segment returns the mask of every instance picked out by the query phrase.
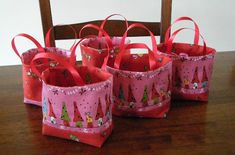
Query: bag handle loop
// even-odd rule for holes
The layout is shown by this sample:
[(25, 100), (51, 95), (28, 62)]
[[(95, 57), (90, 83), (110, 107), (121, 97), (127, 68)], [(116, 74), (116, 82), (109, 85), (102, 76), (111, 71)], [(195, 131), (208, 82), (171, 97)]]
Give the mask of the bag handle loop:
[[(104, 19), (104, 20), (101, 24), (100, 28), (103, 29), (104, 29), (104, 27), (106, 23), (108, 20), (109, 19), (114, 16), (119, 16), (123, 18), (125, 22), (126, 29), (127, 29), (129, 25), (128, 26), (128, 21), (127, 20), (123, 15), (119, 14), (112, 14), (110, 15)], [(98, 36), (101, 37), (102, 37), (102, 32), (99, 32)]]
[(67, 61), (65, 58), (55, 54), (51, 53), (39, 53), (36, 55), (35, 56), (31, 62), (30, 67), (31, 65), (32, 70), (36, 75), (42, 79), (43, 79), (42, 75), (43, 74), (38, 71), (34, 62), (39, 59), (50, 59), (56, 61), (69, 71), (71, 73), (76, 84), (76, 85), (81, 86), (85, 85), (84, 81), (83, 80), (73, 65), (72, 65), (68, 62)]
[[(52, 47), (50, 41), (51, 35), (52, 29), (53, 31), (55, 27), (58, 26), (63, 26), (61, 25), (54, 25), (56, 26), (51, 27), (48, 31), (45, 38), (45, 43), (46, 47)], [(77, 36), (76, 30), (75, 30), (73, 26), (69, 25), (64, 25), (67, 26), (70, 28), (72, 28), (70, 29), (74, 32), (75, 40), (73, 44), (70, 49), (70, 52), (72, 48), (76, 42)]]
[[(107, 33), (107, 32), (102, 29), (99, 27), (93, 24), (88, 24), (84, 26), (83, 26), (79, 33), (79, 37), (81, 37), (82, 33), (83, 30), (87, 28), (92, 28), (98, 30), (100, 32), (102, 32), (105, 37), (106, 41), (105, 43), (107, 47), (107, 55), (104, 59), (104, 61), (101, 67), (101, 69), (105, 70), (105, 68), (106, 68), (109, 56), (109, 52), (111, 48), (112, 50), (113, 46), (112, 41), (110, 37)], [(71, 62), (73, 63), (72, 61), (76, 59), (74, 59), (72, 57), (75, 57), (75, 52), (77, 47), (80, 42), (78, 42), (74, 47), (72, 51), (71, 57)], [(90, 35), (84, 38), (94, 37), (93, 38), (97, 37), (98, 36)]]
[[(118, 69), (120, 68), (120, 64), (122, 56), (123, 56), (126, 49), (127, 48), (143, 48), (148, 49), (149, 56), (149, 60), (150, 68), (151, 70), (153, 67), (153, 65), (155, 61), (155, 59), (157, 55), (157, 46), (155, 37), (151, 31), (146, 27), (142, 24), (138, 23), (134, 23), (129, 26), (123, 36), (120, 45), (120, 51), (118, 55), (116, 57), (114, 64), (114, 68)], [(152, 43), (152, 50), (150, 50), (146, 44), (140, 43), (135, 43), (124, 45), (125, 40), (127, 36), (128, 31), (131, 29), (135, 28), (138, 27), (144, 29), (148, 31), (150, 35)]]
[(113, 48), (112, 41), (110, 37), (107, 33), (107, 32), (102, 29), (96, 25), (92, 24), (85, 24), (87, 25), (83, 26), (79, 33), (79, 37), (80, 39), (82, 35), (82, 31), (87, 28), (90, 28), (98, 30), (98, 32), (102, 32), (102, 33), (105, 37), (110, 49)]
[(136, 27), (144, 29), (150, 34), (152, 45), (152, 49), (155, 54), (157, 53), (157, 47), (156, 40), (154, 35), (147, 27), (142, 24), (138, 23), (133, 23), (135, 24), (131, 24), (127, 29), (122, 38), (120, 45), (120, 47), (121, 51), (123, 47), (124, 48), (125, 45), (124, 44), (127, 37), (127, 35), (128, 31), (134, 28), (138, 28)]
[(127, 44), (125, 48), (126, 50), (131, 49), (137, 49), (135, 48), (143, 49), (147, 49), (148, 51), (149, 62), (149, 66), (150, 70), (152, 70), (154, 66), (156, 61), (155, 56), (153, 52), (151, 50), (146, 44), (142, 43), (130, 43), (132, 44)]
[(19, 52), (16, 47), (15, 42), (16, 37), (20, 37), (18, 36), (23, 37), (24, 37), (28, 39), (34, 43), (39, 50), (39, 52), (44, 52), (44, 49), (41, 45), (35, 38), (30, 35), (23, 33), (21, 33), (17, 35), (12, 39), (11, 44), (13, 49), (16, 54), (21, 60), (21, 61), (23, 64), (23, 60), (20, 54), (19, 53)]
[(173, 23), (167, 30), (165, 36), (165, 44), (169, 39), (170, 35), (170, 31), (173, 25), (181, 21), (184, 21), (185, 20), (193, 22), (195, 29), (194, 27), (195, 31), (194, 40), (194, 44), (198, 44), (199, 40), (199, 32), (200, 34), (199, 28), (197, 24), (192, 18), (188, 17), (179, 17), (181, 18), (177, 18)]
[[(70, 63), (71, 65), (75, 65), (76, 61), (75, 63), (76, 59), (75, 58), (75, 53), (78, 45), (84, 40), (88, 38), (95, 38), (98, 36), (93, 35), (89, 35), (85, 37), (80, 40), (78, 40), (80, 41), (76, 43), (73, 47), (71, 51)], [(105, 70), (106, 68), (109, 56), (109, 51), (107, 55), (104, 59), (104, 61), (101, 67), (101, 69)], [(110, 49), (108, 44), (107, 42), (105, 43), (107, 47), (107, 51), (111, 50)]]
[[(198, 31), (190, 28), (182, 28), (177, 30), (172, 34), (172, 35), (168, 41), (167, 44), (167, 48), (166, 53), (170, 54), (172, 50), (173, 46), (173, 42), (178, 33), (179, 33), (184, 30), (187, 30)], [(200, 36), (202, 38), (203, 44), (203, 54), (206, 54), (206, 51), (207, 47), (204, 39), (202, 35), (200, 33), (198, 37)], [(198, 45), (197, 43), (196, 45)]]

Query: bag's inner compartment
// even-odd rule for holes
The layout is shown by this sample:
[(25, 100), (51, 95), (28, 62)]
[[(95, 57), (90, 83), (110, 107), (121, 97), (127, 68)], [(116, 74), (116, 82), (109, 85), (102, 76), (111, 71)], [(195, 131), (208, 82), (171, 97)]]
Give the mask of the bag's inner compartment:
[[(67, 69), (61, 67), (58, 67), (54, 68), (50, 68), (43, 72), (43, 79), (45, 82), (47, 84), (55, 86), (66, 87), (77, 86), (72, 75)], [(111, 75), (108, 73), (99, 69), (91, 67), (81, 66), (77, 66), (76, 69), (81, 77), (85, 84), (91, 84), (99, 82), (105, 81), (110, 78)]]
[[(98, 37), (94, 38), (88, 38), (81, 42), (81, 50), (82, 50), (84, 54), (83, 57), (89, 56), (94, 58), (88, 61), (92, 62), (96, 66), (101, 66), (102, 63), (103, 65), (103, 61), (108, 52), (107, 47), (106, 38), (102, 37), (101, 38)], [(120, 37), (112, 37), (111, 39), (112, 41), (113, 49), (110, 49), (109, 58), (108, 63), (107, 64), (112, 66), (114, 62), (116, 54), (119, 52), (119, 48), (121, 41), (122, 38)], [(127, 39), (125, 40), (125, 44), (127, 44), (131, 41)], [(87, 59), (86, 57), (85, 59)], [(97, 59), (94, 59), (95, 58)], [(100, 60), (97, 60), (98, 59)]]
[[(22, 54), (23, 63), (26, 65), (30, 65), (31, 62), (34, 57), (38, 52), (39, 54), (39, 49), (37, 48), (33, 48), (35, 49), (31, 49), (26, 52)], [(69, 58), (71, 53), (70, 51), (65, 50), (58, 48), (50, 47), (52, 48), (44, 48), (43, 47), (42, 52), (48, 52), (57, 54), (61, 56), (63, 56), (67, 58)], [(45, 62), (40, 61), (42, 60), (38, 60), (34, 63), (37, 65), (40, 65)]]
[[(132, 71), (140, 72), (144, 72), (157, 69), (161, 67), (170, 62), (170, 58), (164, 56), (158, 55), (157, 56), (153, 63), (154, 64), (152, 69), (150, 69), (149, 56), (149, 54), (127, 54), (130, 52), (128, 51), (127, 50), (126, 54), (122, 56), (119, 69), (121, 70)], [(114, 65), (113, 65), (109, 67), (114, 67)]]
[[(103, 50), (107, 49), (107, 42), (105, 37), (97, 37), (93, 38), (85, 39), (85, 40), (81, 42), (81, 46), (84, 46), (89, 47), (94, 49)], [(113, 47), (117, 48), (118, 47), (119, 47), (122, 38), (120, 37), (112, 37), (111, 39)], [(130, 41), (126, 39), (125, 42), (125, 44), (129, 43)]]
[[(172, 50), (171, 49), (172, 54), (180, 55), (181, 53), (186, 54), (189, 56), (201, 56), (210, 54), (214, 54), (215, 53), (215, 49), (213, 49), (208, 47), (207, 46), (205, 51), (204, 52), (204, 47), (200, 45), (195, 45), (184, 43), (173, 43)], [(162, 44), (158, 45), (158, 50), (164, 53), (167, 53), (167, 44)]]

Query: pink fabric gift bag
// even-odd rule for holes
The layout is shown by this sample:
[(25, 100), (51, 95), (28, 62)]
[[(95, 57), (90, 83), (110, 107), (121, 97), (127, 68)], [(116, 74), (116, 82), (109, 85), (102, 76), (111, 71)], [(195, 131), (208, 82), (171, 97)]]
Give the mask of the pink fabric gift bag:
[[(17, 56), (21, 59), (22, 65), (22, 74), (24, 93), (24, 102), (26, 103), (33, 104), (39, 106), (41, 106), (41, 97), (42, 83), (40, 79), (38, 77), (32, 70), (30, 66), (30, 64), (34, 56), (39, 53), (46, 52), (55, 53), (59, 55), (61, 55), (67, 58), (71, 57), (70, 56), (70, 51), (68, 50), (60, 49), (62, 48), (51, 47), (49, 43), (50, 35), (51, 30), (47, 32), (46, 42), (46, 46), (47, 47), (43, 48), (38, 41), (31, 36), (27, 34), (19, 34), (15, 36), (12, 40), (12, 47)], [(26, 51), (21, 55), (19, 53), (16, 47), (15, 42), (15, 37), (20, 37), (18, 36), (27, 38), (35, 44), (37, 48), (30, 49)], [(45, 68), (52, 67), (56, 66), (57, 64), (51, 61), (47, 61), (41, 62), (42, 61), (37, 61), (37, 69), (40, 70), (44, 70)]]
[[(113, 80), (112, 75), (96, 67), (80, 66), (76, 66), (73, 59), (75, 50), (79, 42), (74, 46), (70, 63), (66, 61), (63, 57), (50, 53), (40, 53), (35, 56), (31, 64), (34, 72), (43, 79), (42, 100), (43, 124), (42, 134), (46, 135), (58, 137), (88, 144), (98, 147), (101, 147), (112, 131), (113, 126), (112, 121), (112, 90)], [(61, 65), (54, 68), (50, 68), (42, 72), (42, 75), (35, 67), (34, 62), (38, 60), (47, 59), (53, 59)], [(106, 56), (103, 68), (105, 68), (108, 58)]]
[(178, 100), (186, 100), (207, 101), (208, 99), (210, 82), (212, 75), (213, 68), (214, 58), (216, 52), (215, 49), (206, 46), (206, 44), (203, 38), (203, 46), (198, 45), (199, 37), (201, 36), (197, 25), (192, 19), (188, 17), (181, 17), (175, 21), (175, 23), (179, 21), (185, 20), (189, 20), (194, 22), (195, 28), (194, 44), (180, 43), (173, 43), (174, 39), (179, 32), (186, 28), (182, 28), (174, 32), (169, 39), (169, 33), (171, 26), (167, 31), (164, 43), (160, 44), (158, 47), (159, 51), (161, 51), (163, 55), (167, 56), (173, 59), (173, 81), (172, 98)]
[[(131, 24), (123, 36), (120, 46), (120, 53), (116, 57), (115, 62), (113, 66), (107, 66), (107, 71), (114, 75), (114, 84), (113, 89), (114, 95), (114, 99), (113, 114), (119, 116), (135, 116), (139, 117), (160, 118), (165, 117), (170, 108), (171, 92), (172, 65), (171, 59), (161, 55), (157, 54), (157, 47), (155, 38), (151, 31), (148, 30), (144, 25), (140, 24)], [(149, 49), (148, 46), (142, 43), (135, 43), (124, 45), (124, 41), (127, 36), (127, 31), (136, 27), (143, 28), (149, 32), (151, 37), (152, 43), (152, 50)], [(143, 48), (148, 50), (148, 54), (130, 54), (129, 50), (135, 48), (139, 49)]]
[[(108, 19), (112, 17), (113, 16), (121, 16), (125, 21), (126, 27), (128, 27), (128, 23), (125, 17), (119, 14), (113, 14), (109, 16), (101, 23), (101, 25), (99, 29), (99, 33), (97, 37), (95, 39), (94, 37), (85, 39), (80, 45), (82, 55), (82, 59), (83, 65), (90, 65), (95, 66), (100, 68), (103, 63), (104, 59), (109, 52), (109, 56), (108, 65), (113, 65), (116, 56), (119, 52), (119, 47), (121, 39), (121, 37), (112, 37), (111, 39), (107, 40), (107, 38), (103, 36), (104, 32), (104, 27)], [(87, 25), (85, 25), (80, 32), (86, 28), (93, 28), (98, 29), (93, 26), (89, 26), (89, 24)], [(107, 41), (108, 42), (110, 51), (107, 50), (106, 45)], [(131, 41), (127, 40), (124, 42), (127, 44)]]

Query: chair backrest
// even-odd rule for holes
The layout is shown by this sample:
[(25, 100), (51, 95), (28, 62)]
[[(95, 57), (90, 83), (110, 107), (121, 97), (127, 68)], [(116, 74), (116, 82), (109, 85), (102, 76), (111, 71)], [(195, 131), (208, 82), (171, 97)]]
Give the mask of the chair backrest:
[[(137, 22), (144, 24), (147, 27), (153, 32), (155, 36), (160, 36), (161, 43), (164, 39), (164, 36), (167, 29), (170, 26), (171, 22), (171, 20), (172, 0), (161, 0), (161, 21), (159, 22), (150, 22), (132, 21), (128, 21), (129, 24)], [(39, 0), (40, 8), (44, 37), (44, 39), (47, 32), (53, 25), (52, 16), (51, 11), (50, 0)], [(51, 45), (55, 46), (55, 40), (75, 39), (73, 33), (71, 33), (71, 29), (69, 27), (65, 26), (61, 25), (63, 26), (56, 26), (52, 32), (51, 43)], [(123, 25), (124, 24), (122, 20), (109, 20), (106, 24), (105, 29), (111, 37), (112, 36), (122, 36), (124, 31), (125, 31)], [(78, 33), (81, 28), (86, 24), (90, 23), (94, 24), (99, 25), (101, 24), (102, 20), (94, 20), (96, 21), (91, 21), (82, 23), (70, 24), (76, 29), (77, 33)], [(139, 29), (134, 31), (130, 31), (129, 36), (149, 36), (148, 32), (145, 31), (141, 29)], [(84, 35), (89, 34), (93, 34), (98, 33), (93, 30), (87, 29), (83, 33)]]

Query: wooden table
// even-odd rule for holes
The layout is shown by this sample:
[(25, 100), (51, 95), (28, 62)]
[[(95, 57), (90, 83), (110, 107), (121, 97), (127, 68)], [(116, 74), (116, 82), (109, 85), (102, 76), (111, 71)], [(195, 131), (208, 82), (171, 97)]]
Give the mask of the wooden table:
[(208, 103), (188, 102), (174, 102), (171, 110), (166, 119), (148, 119), (126, 118), (120, 118), (114, 117), (115, 128), (112, 134), (102, 148), (96, 148), (88, 145), (62, 139), (51, 137), (41, 135), (41, 125), (42, 119), (41, 108), (22, 103), (23, 95), (21, 73), (21, 66), (0, 67), (0, 154), (54, 154), (121, 154), (177, 154), (181, 155), (202, 154), (235, 154), (235, 50), (234, 52), (218, 53), (216, 57), (209, 101)]

